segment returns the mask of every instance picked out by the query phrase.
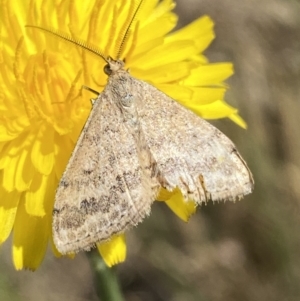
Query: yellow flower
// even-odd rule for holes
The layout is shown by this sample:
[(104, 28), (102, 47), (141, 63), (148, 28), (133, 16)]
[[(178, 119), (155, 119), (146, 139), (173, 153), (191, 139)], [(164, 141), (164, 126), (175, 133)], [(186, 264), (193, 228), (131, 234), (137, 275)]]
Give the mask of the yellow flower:
[[(102, 50), (105, 55), (115, 57), (135, 7), (134, 1), (120, 0), (60, 1), (47, 0), (25, 1), (20, 0), (8, 1), (2, 0), (0, 14), (1, 33), (0, 56), (0, 179), (0, 244), (4, 243), (12, 231), (13, 259), (16, 269), (28, 268), (36, 269), (43, 259), (49, 240), (55, 254), (59, 255), (52, 241), (51, 225), (53, 204), (56, 187), (91, 108), (89, 92), (80, 88), (84, 84), (100, 92), (108, 79), (102, 70), (105, 62), (74, 46), (38, 30), (23, 27), (27, 24), (56, 28), (63, 32), (79, 37)], [(223, 101), (226, 86), (223, 81), (232, 74), (232, 65), (228, 63), (211, 64), (202, 53), (214, 38), (213, 23), (209, 17), (202, 17), (180, 30), (172, 32), (177, 22), (177, 17), (172, 11), (175, 3), (171, 0), (148, 0), (143, 2), (140, 12), (124, 45), (121, 55), (133, 76), (147, 81), (177, 100), (204, 118), (219, 118), (228, 117), (244, 128), (245, 124), (234, 109)], [(180, 191), (168, 192), (162, 191), (159, 197), (181, 218), (186, 221), (195, 209), (195, 203), (183, 201)], [(98, 246), (105, 261), (110, 266), (125, 259), (126, 247), (123, 235), (114, 237), (110, 242)]]

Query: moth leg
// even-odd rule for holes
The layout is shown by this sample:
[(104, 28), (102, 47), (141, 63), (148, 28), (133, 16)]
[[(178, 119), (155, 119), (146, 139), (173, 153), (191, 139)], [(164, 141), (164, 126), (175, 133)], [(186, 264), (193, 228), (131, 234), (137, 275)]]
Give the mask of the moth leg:
[(82, 84), (82, 89), (85, 89), (97, 95), (97, 96), (101, 93), (87, 86), (83, 85)]
[[(83, 85), (82, 84), (82, 89), (85, 89), (97, 95), (98, 97), (99, 95), (101, 93), (87, 86)], [(93, 105), (96, 100), (95, 98), (91, 98), (90, 100), (92, 104)]]

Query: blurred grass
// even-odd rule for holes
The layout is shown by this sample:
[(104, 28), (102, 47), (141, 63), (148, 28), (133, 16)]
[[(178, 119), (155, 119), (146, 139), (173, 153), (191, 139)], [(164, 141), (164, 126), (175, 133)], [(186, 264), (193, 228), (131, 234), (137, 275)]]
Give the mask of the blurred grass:
[[(229, 81), (231, 87), (226, 96), (228, 102), (239, 108), (241, 114), (248, 124), (248, 130), (244, 131), (226, 119), (213, 123), (234, 141), (253, 172), (256, 184), (254, 193), (236, 204), (229, 203), (209, 204), (201, 208), (188, 224), (181, 222), (161, 203), (154, 205), (151, 217), (128, 235), (128, 260), (117, 268), (126, 300), (133, 301), (196, 301), (285, 300), (292, 301), (300, 300), (299, 282), (300, 278), (300, 212), (299, 208), (300, 190), (300, 133), (299, 129), (300, 107), (300, 1), (290, 0), (222, 0), (178, 0), (177, 10), (182, 26), (203, 14), (208, 14), (215, 20), (216, 39), (207, 52), (211, 61), (234, 61), (236, 73)], [(11, 300), (47, 301), (54, 300), (97, 300), (88, 263), (83, 254), (79, 254), (75, 260), (56, 260), (49, 254), (40, 269), (36, 273), (14, 271), (11, 262), (10, 246), (8, 242), (2, 249), (0, 268), (0, 300)]]

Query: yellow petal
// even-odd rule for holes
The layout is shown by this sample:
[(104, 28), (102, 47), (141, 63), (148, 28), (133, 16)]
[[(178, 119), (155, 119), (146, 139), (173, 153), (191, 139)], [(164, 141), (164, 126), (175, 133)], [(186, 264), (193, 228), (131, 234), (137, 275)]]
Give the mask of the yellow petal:
[[(153, 22), (152, 23), (148, 23), (145, 27), (141, 28), (139, 32), (139, 37), (137, 46), (137, 50), (136, 54), (141, 53), (141, 50), (138, 48), (144, 44), (148, 44), (148, 41), (155, 40), (160, 37), (171, 31), (176, 25), (177, 23), (177, 16), (173, 14), (168, 14), (160, 17)], [(160, 27), (158, 31), (157, 26), (159, 20)]]
[(186, 79), (184, 80), (182, 84), (190, 86), (215, 86), (219, 85), (224, 86), (223, 81), (233, 74), (233, 65), (230, 63), (215, 63), (213, 64), (203, 65), (193, 69), (191, 72), (190, 76)]
[(246, 123), (241, 116), (240, 116), (236, 113), (233, 114), (227, 117), (230, 119), (238, 125), (244, 129), (247, 129), (247, 125)]
[(132, 66), (136, 66), (131, 64), (131, 58), (132, 56), (142, 54), (150, 50), (151, 49), (153, 49), (164, 43), (164, 41), (163, 37), (158, 37), (158, 38), (151, 40), (148, 41), (140, 45), (137, 49), (136, 51), (134, 48), (134, 52), (133, 54), (128, 52), (126, 56), (126, 66), (128, 66), (131, 71)]
[(10, 161), (9, 155), (8, 157), (7, 153), (9, 149), (9, 144), (6, 143), (5, 145), (1, 145), (2, 150), (1, 148), (0, 164), (0, 170), (4, 169), (9, 163)]
[(143, 7), (140, 13), (140, 20), (142, 20), (147, 24), (152, 22), (156, 20), (162, 16), (166, 15), (175, 7), (175, 3), (171, 0), (164, 0), (160, 1), (156, 0), (151, 0), (153, 1), (144, 1), (143, 3)]
[(49, 175), (52, 170), (54, 162), (53, 136), (54, 132), (53, 133), (53, 128), (47, 126), (47, 125), (43, 124), (40, 129), (37, 136), (32, 148), (31, 156), (32, 162), (35, 168), (41, 173), (45, 175)]
[(24, 191), (28, 189), (29, 188), (33, 178), (34, 170), (33, 166), (32, 166), (28, 148), (24, 148), (19, 156), (19, 158), (16, 171), (15, 172), (15, 184), (16, 190), (20, 191)]
[(34, 217), (28, 214), (25, 209), (24, 199), (21, 199), (18, 208), (16, 216), (14, 228), (13, 243), (13, 261), (16, 269), (19, 270), (25, 268), (29, 269), (34, 270), (39, 266), (43, 259), (46, 251), (49, 237), (50, 230), (51, 216), (50, 214), (43, 217)]
[(137, 66), (142, 66), (146, 69), (149, 68), (158, 67), (163, 65), (180, 61), (187, 59), (190, 55), (196, 54), (195, 44), (191, 41), (185, 41), (179, 42), (175, 41), (158, 47), (140, 55), (131, 58), (131, 64)]
[(16, 139), (6, 144), (3, 148), (1, 152), (0, 166), (4, 169), (3, 185), (7, 191), (11, 191), (15, 189), (19, 191), (23, 191), (27, 189), (31, 181), (33, 170), (32, 165), (30, 161), (30, 156), (28, 156), (29, 149), (29, 145), (32, 140), (32, 135), (21, 135)]
[[(203, 118), (208, 119), (218, 119), (227, 117), (232, 116), (232, 115), (237, 113), (237, 109), (227, 104), (224, 100), (218, 100), (210, 104), (204, 105), (202, 105), (197, 107), (191, 106), (193, 107), (189, 108), (195, 112)], [(185, 106), (189, 107), (189, 103)]]
[(62, 136), (58, 135), (56, 135), (55, 140), (55, 167), (55, 172), (58, 179), (60, 179), (66, 167), (68, 161), (71, 155), (71, 153), (74, 148), (74, 144), (71, 140), (69, 135)]
[(50, 212), (53, 205), (56, 186), (55, 174), (51, 174), (50, 176), (46, 176), (35, 173), (35, 174), (29, 189), (26, 194), (25, 201), (25, 205), (27, 213), (34, 216), (38, 216), (42, 217), (47, 214), (51, 216)]
[(105, 243), (99, 244), (97, 244), (97, 247), (103, 259), (107, 266), (111, 267), (112, 266), (122, 262), (125, 261), (126, 257), (126, 246), (125, 235), (123, 234), (121, 235), (117, 235), (111, 238), (111, 240)]
[(26, 210), (29, 215), (38, 216), (43, 217), (46, 213), (46, 211), (44, 207), (44, 200), (47, 182), (47, 176), (43, 176), (36, 172), (32, 181), (30, 188), (27, 192), (25, 196), (25, 204)]
[(193, 61), (199, 63), (200, 65), (204, 65), (209, 63), (209, 61), (205, 56), (200, 54), (197, 54), (192, 56), (188, 59), (191, 61)]
[[(209, 104), (219, 99), (223, 99), (226, 89), (224, 88), (216, 87), (212, 88), (208, 87), (192, 87), (191, 89), (193, 92), (192, 98), (187, 101), (189, 103), (189, 107), (195, 106), (196, 107), (200, 105), (204, 105)], [(183, 103), (183, 101), (180, 102)]]
[(190, 64), (187, 62), (178, 62), (176, 63), (167, 64), (162, 71), (162, 67), (148, 69), (146, 70), (142, 70), (134, 68), (131, 68), (130, 71), (133, 76), (137, 78), (144, 78), (142, 79), (146, 81), (153, 82), (156, 86), (161, 83), (172, 82), (180, 80), (185, 77), (189, 75), (190, 71)]
[[(16, 118), (14, 115), (13, 120), (11, 120), (4, 125), (6, 126), (1, 125), (0, 128), (0, 141), (9, 141), (15, 138), (30, 124), (28, 118), (21, 116)], [(4, 113), (8, 114), (5, 116), (9, 116), (11, 112), (10, 111), (16, 110), (13, 108), (8, 107), (10, 109)], [(7, 87), (3, 86), (6, 87), (2, 89), (8, 90), (7, 89)], [(20, 98), (19, 101), (20, 103)]]
[(16, 138), (18, 134), (13, 134), (9, 133), (6, 126), (2, 125), (0, 125), (0, 141), (8, 141), (12, 140)]
[(3, 171), (4, 175), (3, 176), (3, 186), (7, 191), (12, 192), (15, 188), (15, 172), (17, 167), (18, 159), (20, 159), (16, 156), (11, 158), (7, 156), (6, 159), (6, 165), (4, 170)]
[(174, 99), (178, 100), (179, 99), (190, 99), (192, 96), (193, 92), (191, 88), (184, 86), (168, 84), (159, 84), (155, 85), (158, 89), (162, 91), (166, 94)]
[(197, 46), (197, 50), (199, 53), (206, 49), (214, 38), (215, 36), (213, 29), (214, 24), (211, 18), (207, 16), (202, 17), (197, 19), (191, 23), (179, 30), (169, 35), (166, 39), (167, 41), (180, 40), (193, 40)]
[(165, 201), (171, 198), (173, 193), (173, 191), (168, 191), (167, 189), (161, 188), (159, 191), (159, 193), (157, 197), (156, 198), (157, 201)]
[(1, 244), (7, 239), (10, 234), (14, 224), (17, 210), (18, 202), (19, 204), (20, 195), (21, 194), (16, 191), (10, 192), (5, 191), (5, 190), (1, 185), (0, 188), (0, 193), (1, 197), (0, 202), (0, 243)]
[(196, 204), (195, 202), (191, 200), (185, 201), (180, 190), (177, 188), (170, 192), (162, 188), (157, 198), (159, 200), (164, 200), (166, 205), (181, 219), (186, 222), (189, 220), (190, 216), (196, 212)]

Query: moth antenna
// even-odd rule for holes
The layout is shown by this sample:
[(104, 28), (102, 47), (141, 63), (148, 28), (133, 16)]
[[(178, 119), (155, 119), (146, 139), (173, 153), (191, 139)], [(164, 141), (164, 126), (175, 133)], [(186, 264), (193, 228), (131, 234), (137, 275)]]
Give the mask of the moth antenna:
[(140, 0), (135, 10), (129, 23), (121, 41), (119, 45), (120, 45), (119, 48), (117, 55), (117, 59), (120, 59), (121, 53), (123, 49), (125, 43), (127, 39), (132, 25), (135, 20), (138, 13), (139, 12), (143, 2), (143, 0)]
[(45, 28), (40, 26), (32, 25), (25, 25), (25, 27), (34, 28), (39, 29), (47, 33), (49, 33), (64, 40), (82, 48), (87, 51), (96, 55), (101, 58), (107, 63), (109, 63), (109, 61), (100, 50), (96, 47), (87, 43), (87, 42), (78, 38), (75, 38), (67, 34), (51, 28)]

